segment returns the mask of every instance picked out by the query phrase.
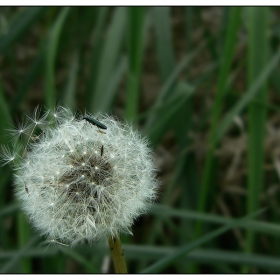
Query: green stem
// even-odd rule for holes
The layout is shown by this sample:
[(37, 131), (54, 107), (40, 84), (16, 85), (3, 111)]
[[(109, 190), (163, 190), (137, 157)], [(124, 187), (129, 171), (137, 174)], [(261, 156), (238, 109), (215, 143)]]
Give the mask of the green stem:
[(123, 251), (120, 238), (118, 237), (111, 237), (113, 238), (108, 238), (108, 241), (115, 269), (115, 273), (127, 273), (127, 269)]

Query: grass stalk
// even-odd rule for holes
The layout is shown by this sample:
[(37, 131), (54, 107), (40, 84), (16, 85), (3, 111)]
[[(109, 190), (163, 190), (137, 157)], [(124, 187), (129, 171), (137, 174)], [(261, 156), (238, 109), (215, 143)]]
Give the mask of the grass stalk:
[(143, 52), (143, 22), (145, 7), (128, 7), (128, 18), (129, 22), (128, 27), (128, 47), (129, 67), (127, 85), (127, 91), (126, 114), (126, 119), (130, 120), (134, 120), (136, 118), (138, 110), (139, 94), (139, 85), (140, 81), (142, 60)]
[[(247, 213), (254, 211), (259, 208), (259, 200), (261, 192), (263, 188), (264, 180), (264, 171), (263, 167), (264, 163), (264, 141), (266, 118), (266, 110), (265, 106), (261, 106), (253, 101), (258, 101), (264, 104), (267, 99), (267, 88), (266, 81), (258, 91), (254, 100), (253, 99), (249, 105), (248, 124), (249, 133), (248, 144), (248, 182)], [(262, 7), (251, 7), (247, 9), (248, 21), (248, 87), (252, 86), (259, 74), (266, 64), (268, 51), (268, 8)], [(255, 235), (252, 231), (247, 231), (246, 234), (245, 250), (247, 253), (251, 253), (254, 245)], [(242, 271), (244, 273), (249, 273), (249, 266), (243, 266)]]
[(56, 104), (57, 99), (56, 95), (55, 82), (55, 63), (57, 55), (59, 40), (61, 33), (63, 25), (71, 7), (64, 7), (61, 11), (50, 32), (48, 44), (46, 48), (46, 52), (45, 57), (46, 58), (45, 65), (45, 103), (48, 108), (54, 108)]
[[(211, 122), (210, 133), (208, 143), (208, 149), (206, 155), (205, 165), (203, 173), (200, 192), (198, 204), (198, 211), (203, 212), (205, 211), (207, 206), (206, 204), (207, 198), (209, 194), (209, 186), (211, 183), (213, 174), (214, 158), (214, 152), (215, 146), (214, 142), (215, 136), (217, 132), (217, 128), (222, 111), (222, 107), (226, 92), (226, 88), (227, 84), (234, 53), (236, 39), (240, 21), (241, 9), (240, 7), (232, 7), (230, 11), (230, 17), (226, 35), (225, 43), (221, 60), (221, 66), (219, 72), (218, 79), (217, 92), (216, 96), (214, 100), (213, 108), (211, 118)], [(199, 220), (195, 226), (195, 237), (197, 238), (201, 235), (202, 231), (202, 224)], [(194, 265), (190, 267), (190, 272), (195, 273), (197, 269)]]
[[(234, 53), (236, 39), (239, 26), (240, 19), (241, 9), (240, 7), (232, 7), (230, 12), (230, 16), (229, 23), (225, 45), (224, 51), (223, 52), (221, 65), (218, 78), (217, 94), (214, 101), (211, 119), (211, 123), (210, 134), (208, 144), (208, 150), (206, 156), (206, 160), (203, 174), (200, 194), (200, 198), (198, 206), (198, 210), (202, 212), (206, 210), (206, 200), (209, 193), (209, 187), (211, 179), (213, 162), (214, 160), (214, 141), (217, 130), (218, 123), (221, 115), (222, 107), (226, 92), (225, 91), (232, 62)], [(202, 225), (199, 221), (196, 226), (195, 233), (196, 237), (200, 236), (202, 229)]]
[[(25, 217), (22, 212), (19, 212), (17, 216), (18, 228), (18, 238), (19, 248), (24, 248), (30, 239), (31, 235), (30, 232), (30, 228), (28, 222), (27, 222)], [(21, 272), (27, 274), (32, 273), (32, 267), (31, 260), (27, 258), (25, 258), (21, 260)]]

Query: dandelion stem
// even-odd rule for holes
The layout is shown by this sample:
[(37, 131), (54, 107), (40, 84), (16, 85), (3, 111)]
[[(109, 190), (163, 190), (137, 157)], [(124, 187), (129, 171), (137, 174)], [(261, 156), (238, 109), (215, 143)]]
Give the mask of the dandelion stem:
[(127, 273), (127, 269), (123, 251), (120, 238), (118, 237), (114, 237), (112, 238), (108, 238), (108, 241), (115, 269), (115, 273)]

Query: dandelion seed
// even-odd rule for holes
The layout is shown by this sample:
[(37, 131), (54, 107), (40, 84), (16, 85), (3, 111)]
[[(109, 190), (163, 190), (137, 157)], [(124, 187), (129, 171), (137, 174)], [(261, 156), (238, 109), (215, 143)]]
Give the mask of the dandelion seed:
[(31, 121), (34, 124), (32, 125), (38, 126), (36, 125), (41, 126), (47, 125), (50, 123), (46, 120), (50, 112), (50, 111), (43, 112), (45, 113), (41, 116), (40, 115), (41, 110), (39, 106), (38, 105), (35, 109), (32, 117), (27, 116)]
[(31, 129), (32, 125), (29, 120), (26, 120), (22, 122), (17, 122), (14, 129), (7, 129), (9, 138), (11, 138), (13, 143), (15, 143), (18, 139), (22, 137), (22, 135), (27, 134), (30, 129)]
[(49, 247), (57, 248), (57, 245), (61, 245), (66, 247), (70, 247), (69, 246), (68, 244), (65, 244), (54, 239), (49, 240), (48, 238), (47, 240), (46, 240), (40, 244), (42, 246), (47, 245), (47, 249)]
[(18, 151), (19, 150), (14, 147), (14, 150), (12, 150), (5, 146), (1, 146), (0, 158), (1, 166), (7, 165), (8, 164), (14, 161), (17, 156), (19, 155), (17, 153)]

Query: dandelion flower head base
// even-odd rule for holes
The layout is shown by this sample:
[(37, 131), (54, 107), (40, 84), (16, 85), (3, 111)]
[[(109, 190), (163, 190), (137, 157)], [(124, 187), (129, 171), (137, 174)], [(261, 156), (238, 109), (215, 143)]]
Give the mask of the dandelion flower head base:
[(147, 204), (155, 199), (158, 183), (156, 179), (152, 153), (147, 146), (147, 140), (143, 138), (127, 124), (122, 124), (110, 116), (99, 114), (94, 117), (107, 127), (106, 134), (98, 133), (97, 129), (85, 120), (74, 118), (70, 111), (64, 108), (59, 108), (54, 115), (54, 125), (42, 128), (43, 132), (36, 142), (30, 142), (25, 155), (15, 167), (16, 171), (15, 180), (17, 195), (22, 202), (23, 208), (36, 228), (43, 234), (47, 235), (49, 240), (54, 240), (73, 246), (80, 243), (87, 242), (91, 243), (102, 237), (113, 237), (122, 232), (131, 233), (130, 229), (135, 218), (147, 210)]

